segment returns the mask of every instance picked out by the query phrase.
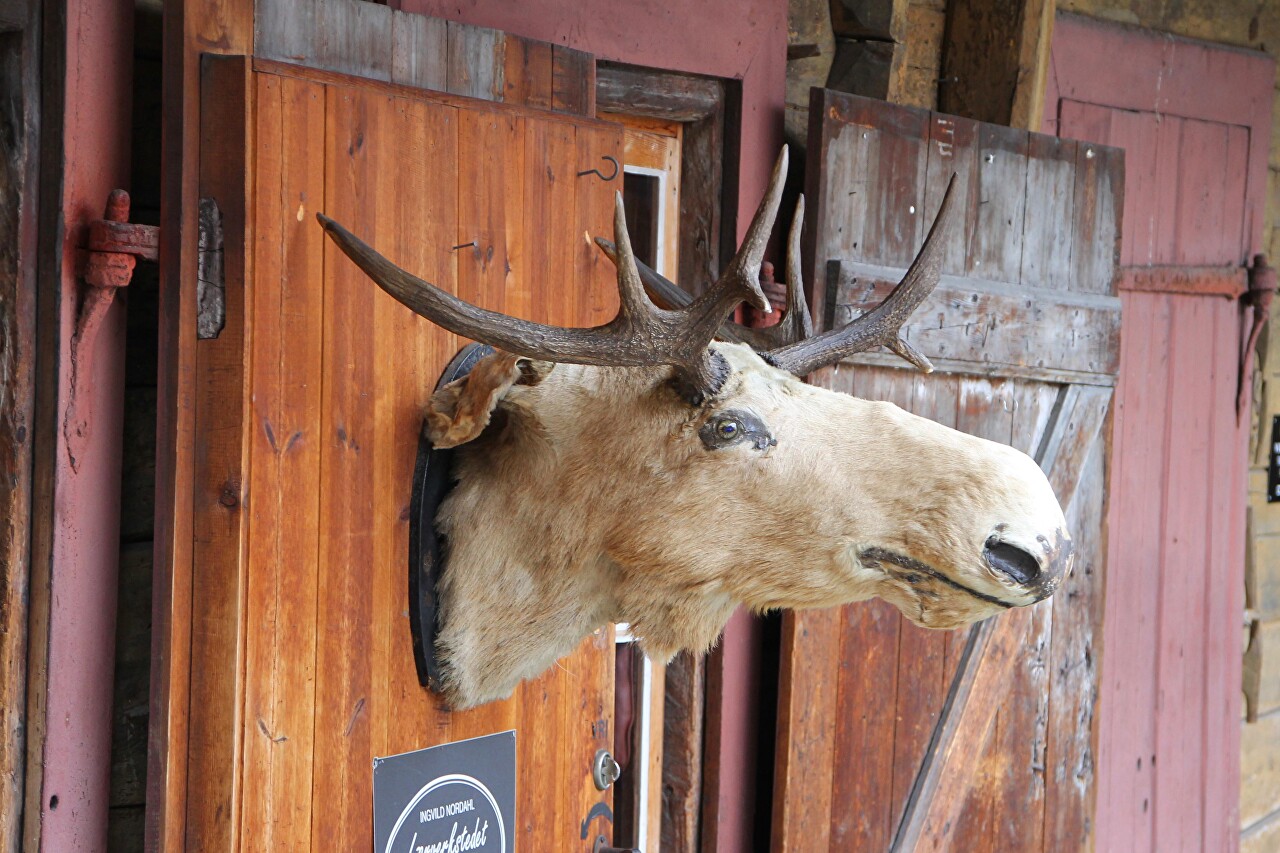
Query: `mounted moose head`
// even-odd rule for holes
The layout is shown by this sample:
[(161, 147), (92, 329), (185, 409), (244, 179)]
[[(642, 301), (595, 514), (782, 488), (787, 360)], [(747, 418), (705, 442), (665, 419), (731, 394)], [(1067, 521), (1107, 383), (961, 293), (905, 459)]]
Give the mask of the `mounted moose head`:
[[(881, 344), (927, 372), (929, 361), (898, 336), (901, 325), (937, 284), (945, 232), (951, 220), (950, 190), (917, 258), (899, 286), (877, 308), (841, 328), (812, 336), (798, 269), (802, 198), (789, 237), (788, 310), (782, 324), (765, 334), (723, 321), (739, 302), (770, 310), (758, 283), (759, 268), (781, 197), (787, 162), (785, 148), (742, 247), (712, 290), (693, 300), (633, 258), (620, 196), (615, 207), (615, 245), (597, 240), (617, 265), (621, 307), (614, 321), (592, 329), (555, 328), (476, 308), (400, 269), (329, 218), (318, 217), (331, 239), (380, 286), (406, 306), (456, 334), (497, 347), (466, 376), (435, 393), (426, 415), (433, 444), (456, 448), (456, 486), (440, 508), (436, 523), (447, 541), (436, 645), (446, 700), (459, 709), (505, 697), (524, 679), (537, 676), (607, 621), (629, 622), (649, 656), (664, 661), (682, 649), (705, 650), (715, 642), (736, 606), (767, 609), (825, 607), (881, 596), (922, 627), (954, 628), (1051, 595), (1070, 563), (1071, 548), (1062, 512), (1044, 475), (1028, 456), (1011, 448), (957, 432), (882, 402), (870, 402), (803, 383), (798, 376)], [(646, 282), (665, 302), (684, 306), (664, 311), (645, 294)]]

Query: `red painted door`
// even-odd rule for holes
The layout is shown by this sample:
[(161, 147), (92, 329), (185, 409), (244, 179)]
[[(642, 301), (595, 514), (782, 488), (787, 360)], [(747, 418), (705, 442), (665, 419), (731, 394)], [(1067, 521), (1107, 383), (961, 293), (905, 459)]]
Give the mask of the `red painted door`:
[(1120, 285), (1123, 307), (1121, 366), (1116, 398), (1104, 643), (1106, 651), (1100, 697), (1097, 829), (1099, 851), (1235, 851), (1239, 838), (1240, 680), (1247, 428), (1237, 424), (1234, 403), (1243, 320), (1236, 296), (1245, 281), (1242, 265), (1259, 246), (1274, 63), (1260, 54), (1219, 48), (1062, 16), (1055, 32), (1046, 126), (1061, 136), (1124, 148), (1127, 154)]

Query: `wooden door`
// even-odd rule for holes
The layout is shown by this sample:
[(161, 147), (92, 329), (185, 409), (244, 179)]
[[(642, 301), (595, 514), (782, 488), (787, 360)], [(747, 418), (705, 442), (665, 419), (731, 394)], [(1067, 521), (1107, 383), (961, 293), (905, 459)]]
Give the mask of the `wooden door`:
[[(398, 305), (323, 238), (314, 213), (331, 214), (402, 265), (482, 306), (564, 326), (599, 324), (617, 309), (610, 266), (582, 235), (609, 233), (613, 185), (581, 172), (622, 153), (621, 132), (613, 125), (245, 58), (204, 59), (199, 190), (203, 218), (219, 224), (224, 246), (225, 322), (204, 324), (194, 352), (195, 494), (185, 829), (186, 849), (368, 850), (372, 843), (372, 758), (511, 729), (518, 735), (518, 849), (590, 850), (585, 823), (594, 805), (610, 800), (593, 786), (590, 764), (597, 749), (611, 746), (613, 637), (602, 629), (553, 670), (519, 688), (512, 698), (463, 713), (448, 713), (416, 678), (408, 619), (406, 569), (410, 489), (423, 407), (443, 366), (463, 342)], [(596, 816), (589, 837), (610, 831)]]
[(786, 851), (851, 850), (1058, 851), (1088, 846), (1093, 800), (1093, 716), (1097, 685), (1101, 600), (1106, 418), (1118, 362), (1119, 305), (1112, 288), (1122, 176), (1119, 152), (816, 89), (810, 111), (808, 198), (816, 213), (808, 239), (817, 307), (838, 323), (871, 306), (903, 275), (939, 205), (947, 181), (955, 172), (965, 220), (949, 244), (941, 284), (905, 327), (907, 337), (934, 361), (936, 373), (921, 375), (886, 353), (868, 353), (814, 377), (827, 387), (893, 403), (955, 428), (1018, 447), (1042, 463), (1066, 512), (1078, 554), (1074, 569), (1054, 598), (957, 632), (918, 629), (881, 601), (784, 617), (773, 848)]
[[(1065, 16), (1055, 30), (1046, 118), (1060, 136), (1101, 142), (1125, 149), (1127, 178), (1120, 286), (1126, 325), (1117, 398), (1111, 526), (1124, 534), (1111, 537), (1101, 706), (1098, 829), (1101, 848), (1138, 851), (1235, 850), (1240, 835), (1241, 639), (1244, 570), (1247, 418), (1237, 422), (1235, 400), (1241, 343), (1241, 309), (1236, 299), (1245, 286), (1245, 264), (1260, 247), (1274, 63), (1261, 54), (1179, 40)], [(1265, 796), (1244, 817), (1248, 823), (1271, 811)], [(1123, 65), (1096, 61), (1103, 55), (1127, 57)]]

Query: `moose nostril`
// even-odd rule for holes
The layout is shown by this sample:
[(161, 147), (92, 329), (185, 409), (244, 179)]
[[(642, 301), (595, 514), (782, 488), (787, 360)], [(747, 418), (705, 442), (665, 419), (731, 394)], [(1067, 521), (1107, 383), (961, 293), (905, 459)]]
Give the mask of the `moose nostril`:
[(1023, 585), (1036, 581), (1041, 573), (1040, 563), (1034, 556), (1018, 547), (992, 538), (987, 541), (984, 554), (989, 566)]

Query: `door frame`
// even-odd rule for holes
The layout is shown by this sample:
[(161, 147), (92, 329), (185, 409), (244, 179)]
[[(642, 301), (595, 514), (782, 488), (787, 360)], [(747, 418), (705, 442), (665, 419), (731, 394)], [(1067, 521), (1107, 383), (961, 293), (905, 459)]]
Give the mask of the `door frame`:
[(0, 182), (7, 190), (7, 209), (0, 217), (0, 306), (0, 351), (4, 368), (0, 375), (0, 534), (0, 635), (8, 638), (0, 650), (0, 852), (14, 853), (22, 841), (27, 746), (40, 743), (39, 726), (29, 733), (23, 719), (28, 700), (28, 607), (33, 560), (33, 521), (48, 516), (47, 490), (39, 489), (33, 476), (34, 454), (41, 423), (37, 389), (41, 344), (49, 337), (38, 318), (38, 281), (41, 144), (41, 4), (35, 0), (0, 0), (0, 59), (6, 66), (0, 96), (17, 104), (18, 109), (0, 116), (0, 133), (17, 144), (17, 155), (0, 162)]

